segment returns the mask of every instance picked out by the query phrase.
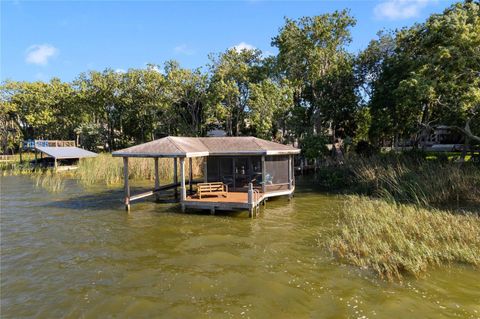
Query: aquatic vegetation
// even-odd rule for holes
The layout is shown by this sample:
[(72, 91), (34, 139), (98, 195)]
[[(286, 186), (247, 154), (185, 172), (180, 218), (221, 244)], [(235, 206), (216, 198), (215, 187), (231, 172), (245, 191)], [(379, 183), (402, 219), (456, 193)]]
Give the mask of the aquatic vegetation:
[(35, 183), (37, 187), (42, 187), (49, 191), (54, 193), (58, 192), (63, 191), (63, 190), (65, 186), (65, 179), (60, 175), (56, 174), (51, 170), (47, 170), (42, 174), (38, 174), (35, 178), (36, 183)]
[(454, 214), (450, 212), (436, 209), (428, 209), (415, 205), (408, 205), (371, 199), (364, 197), (352, 196), (346, 202), (343, 210), (339, 215), (339, 230), (328, 244), (329, 249), (343, 261), (353, 265), (372, 270), (383, 278), (390, 280), (401, 280), (405, 274), (420, 276), (430, 267), (454, 263), (462, 263), (480, 267), (480, 216), (472, 214)]
[(480, 204), (480, 168), (473, 163), (466, 163), (462, 165), (452, 162), (430, 161), (418, 156), (404, 155), (377, 156), (366, 159), (357, 159), (348, 165), (355, 176), (356, 185), (361, 192), (385, 199), (408, 203), (420, 204), (426, 206), (433, 205), (437, 206), (459, 204), (467, 202)]
[[(78, 168), (75, 172), (75, 176), (84, 184), (89, 185), (97, 183), (103, 183), (107, 185), (113, 185), (123, 182), (123, 158), (113, 157), (108, 153), (104, 153), (94, 158), (87, 158), (79, 160)], [(129, 178), (139, 180), (154, 180), (154, 160), (151, 158), (129, 158)], [(171, 182), (173, 178), (173, 159), (167, 158), (159, 158), (159, 174), (164, 182)], [(193, 175), (198, 176), (202, 174), (202, 158), (198, 159), (194, 158), (192, 164)], [(188, 164), (186, 164), (186, 174), (188, 174)]]

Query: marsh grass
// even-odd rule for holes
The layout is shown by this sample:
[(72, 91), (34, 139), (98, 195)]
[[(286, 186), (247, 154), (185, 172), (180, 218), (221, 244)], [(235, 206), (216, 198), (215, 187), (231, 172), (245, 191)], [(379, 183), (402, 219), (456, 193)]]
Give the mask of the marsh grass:
[(356, 185), (360, 192), (391, 201), (419, 204), (425, 206), (433, 206), (437, 207), (459, 205), (465, 202), (480, 204), (480, 168), (472, 163), (461, 164), (450, 162), (430, 161), (414, 156), (392, 156), (382, 157), (378, 156), (365, 159), (358, 159), (351, 162), (349, 167), (355, 177)]
[(41, 187), (45, 189), (50, 192), (56, 193), (57, 192), (63, 191), (63, 190), (65, 186), (65, 181), (64, 177), (58, 174), (57, 174), (51, 170), (46, 170), (41, 174), (36, 174), (35, 177), (35, 183), (37, 187)]
[(429, 268), (441, 265), (456, 263), (462, 263), (480, 267), (480, 219), (478, 215), (469, 214), (461, 215), (435, 209), (428, 209), (415, 205), (400, 204), (372, 199), (365, 197), (351, 196), (346, 202), (344, 208), (339, 217), (340, 228), (328, 244), (330, 250), (343, 261), (353, 265), (372, 270), (383, 278), (390, 280), (401, 280), (405, 274), (413, 275), (417, 277), (425, 273)]
[[(90, 185), (99, 183), (107, 185), (115, 185), (123, 182), (123, 158), (113, 157), (109, 154), (104, 153), (94, 158), (89, 158), (80, 160), (78, 167), (74, 174), (85, 185)], [(154, 180), (154, 158), (129, 158), (129, 179), (138, 180)], [(162, 183), (171, 183), (173, 179), (173, 159), (159, 158), (159, 173)], [(202, 171), (203, 163), (201, 158), (194, 158), (192, 164), (192, 170), (195, 177), (202, 175)], [(189, 174), (187, 161), (185, 166), (186, 176)]]

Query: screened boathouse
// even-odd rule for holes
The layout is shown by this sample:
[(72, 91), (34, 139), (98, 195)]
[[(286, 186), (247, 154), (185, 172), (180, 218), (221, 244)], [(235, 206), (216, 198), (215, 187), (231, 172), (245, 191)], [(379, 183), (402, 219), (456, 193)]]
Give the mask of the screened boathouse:
[[(208, 209), (213, 212), (217, 210), (247, 209), (253, 213), (268, 197), (287, 195), (291, 196), (295, 189), (293, 165), (293, 156), (301, 151), (297, 148), (253, 137), (174, 137), (170, 136), (114, 152), (112, 156), (124, 158), (125, 189), (125, 202), (128, 210), (132, 201), (169, 189), (180, 190), (180, 203), (183, 211), (189, 208)], [(155, 186), (151, 191), (141, 194), (131, 196), (128, 181), (128, 160), (132, 157), (154, 158), (155, 164)], [(173, 180), (171, 184), (161, 186), (158, 172), (158, 158), (172, 158), (174, 165)], [(204, 158), (203, 175), (200, 180), (194, 180), (192, 174), (192, 158)], [(190, 165), (188, 180), (184, 170), (186, 165)]]

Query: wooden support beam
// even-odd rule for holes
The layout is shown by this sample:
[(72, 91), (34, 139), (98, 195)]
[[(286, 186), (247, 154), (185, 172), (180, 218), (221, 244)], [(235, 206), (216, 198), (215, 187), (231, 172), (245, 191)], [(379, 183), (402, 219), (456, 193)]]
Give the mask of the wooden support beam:
[(123, 157), (124, 171), (124, 183), (125, 203), (125, 207), (128, 212), (130, 211), (130, 195), (129, 178), (128, 159), (128, 157)]
[[(157, 157), (155, 158), (154, 159), (155, 178), (155, 181), (154, 190), (158, 190), (160, 186), (159, 170), (159, 166), (158, 163), (159, 159)], [(159, 199), (159, 195), (157, 192), (156, 197), (157, 202)]]
[(292, 186), (296, 185), (295, 184), (294, 179), (295, 181), (295, 156), (292, 155), (291, 158), (291, 167), (292, 177), (291, 175), (292, 181)]
[(292, 156), (290, 155), (288, 155), (288, 189), (291, 189), (292, 187), (292, 166), (291, 164), (292, 160)]
[(250, 183), (248, 185), (248, 195), (247, 199), (249, 207), (249, 217), (253, 217), (254, 211), (254, 196), (253, 185), (254, 184)]
[(207, 183), (208, 181), (208, 157), (204, 157), (204, 182)]
[[(178, 184), (178, 171), (177, 158), (174, 158), (174, 166), (173, 183), (176, 185)], [(175, 199), (178, 199), (178, 187), (176, 186), (174, 192)]]
[(193, 171), (192, 158), (189, 158), (189, 192), (191, 196), (193, 193), (193, 186), (192, 182), (193, 178)]
[(182, 202), (186, 200), (186, 194), (185, 175), (185, 158), (180, 158), (180, 179), (181, 177), (180, 199)]
[(262, 193), (265, 193), (266, 191), (266, 166), (265, 155), (262, 155), (261, 161), (262, 169)]

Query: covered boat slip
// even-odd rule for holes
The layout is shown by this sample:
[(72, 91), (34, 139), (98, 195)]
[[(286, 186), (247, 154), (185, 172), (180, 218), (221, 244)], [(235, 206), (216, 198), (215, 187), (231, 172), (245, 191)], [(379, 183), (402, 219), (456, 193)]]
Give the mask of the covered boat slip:
[(35, 152), (35, 165), (38, 161), (37, 154), (39, 152), (42, 160), (45, 153), (46, 158), (53, 159), (53, 165), (56, 169), (58, 160), (78, 160), (82, 158), (87, 158), (96, 157), (97, 154), (78, 147), (76, 147), (75, 141), (49, 140), (29, 140), (23, 142), (20, 151), (20, 161), (22, 161), (22, 150), (29, 150)]
[[(207, 209), (213, 212), (221, 210), (248, 209), (253, 216), (260, 203), (273, 196), (291, 195), (294, 191), (293, 156), (301, 151), (293, 147), (252, 137), (207, 137), (203, 138), (183, 137), (166, 137), (154, 141), (114, 152), (112, 156), (123, 157), (124, 162), (125, 200), (126, 209), (129, 210), (132, 201), (149, 196), (168, 189), (175, 189), (180, 188), (180, 203), (183, 211), (189, 208)], [(128, 160), (131, 157), (153, 158), (155, 162), (155, 185), (152, 190), (142, 194), (131, 196), (128, 180)], [(161, 186), (158, 171), (158, 158), (172, 158), (174, 162), (174, 169), (173, 180), (171, 184)], [(194, 180), (192, 174), (192, 160), (195, 156), (204, 158), (203, 175), (202, 180)], [(199, 187), (199, 193), (204, 189), (211, 190), (214, 185), (221, 185), (223, 192), (203, 195), (194, 194), (194, 185), (200, 182), (207, 183)], [(190, 166), (188, 180), (188, 196), (186, 183), (185, 168), (187, 158)]]

